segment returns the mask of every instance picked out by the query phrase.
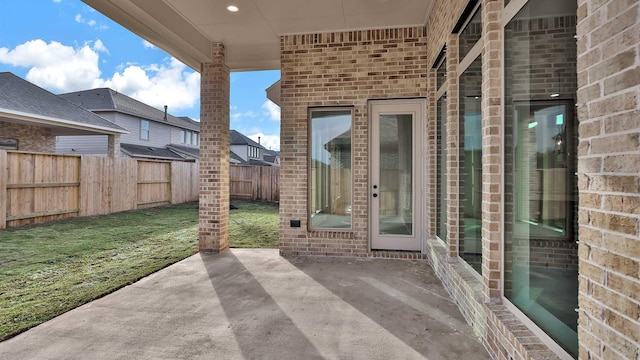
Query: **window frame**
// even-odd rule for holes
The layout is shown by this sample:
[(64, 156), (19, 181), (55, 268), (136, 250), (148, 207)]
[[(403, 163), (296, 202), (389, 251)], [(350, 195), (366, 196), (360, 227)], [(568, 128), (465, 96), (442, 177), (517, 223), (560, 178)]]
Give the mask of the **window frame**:
[[(143, 140), (149, 141), (150, 139), (150, 123), (148, 120), (142, 119), (140, 121), (140, 139)], [(145, 129), (145, 125), (146, 123), (146, 127)]]
[[(349, 214), (350, 220), (350, 224), (348, 228), (344, 227), (324, 227), (312, 226), (312, 213), (311, 209), (312, 201), (314, 195), (312, 191), (312, 164), (313, 128), (312, 124), (313, 118), (313, 113), (318, 112), (348, 111), (350, 116), (350, 129), (351, 133), (350, 150), (350, 167), (351, 171), (350, 180), (351, 198), (350, 205), (352, 210), (353, 208), (354, 192), (353, 192), (355, 180), (353, 174), (354, 148), (353, 133), (355, 121), (355, 108), (352, 106), (331, 106), (329, 107), (309, 107), (307, 114), (307, 134), (308, 138), (307, 145), (307, 204), (306, 209), (307, 227), (307, 231), (322, 231), (341, 232), (345, 233), (349, 232), (353, 232), (354, 228), (353, 220), (353, 209)], [(317, 201), (323, 201), (321, 198)]]

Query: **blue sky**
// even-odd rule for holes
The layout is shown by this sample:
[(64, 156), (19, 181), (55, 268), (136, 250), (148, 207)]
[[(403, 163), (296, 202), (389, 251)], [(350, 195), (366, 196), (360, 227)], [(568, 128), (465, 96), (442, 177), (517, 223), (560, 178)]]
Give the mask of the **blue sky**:
[[(160, 49), (155, 47), (78, 0), (0, 0), (0, 71), (9, 71), (56, 94), (99, 87), (109, 87), (160, 109), (167, 103), (171, 114), (199, 119), (199, 74)], [(231, 127), (256, 140), (259, 135), (264, 146), (275, 150), (279, 150), (280, 109), (266, 98), (265, 89), (280, 78), (279, 71), (231, 73)]]

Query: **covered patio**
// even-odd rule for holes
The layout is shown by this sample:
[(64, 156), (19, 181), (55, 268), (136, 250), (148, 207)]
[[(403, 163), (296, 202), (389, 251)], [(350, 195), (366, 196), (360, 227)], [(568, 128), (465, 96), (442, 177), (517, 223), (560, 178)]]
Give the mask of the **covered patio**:
[(69, 312), (0, 344), (0, 359), (316, 359), (490, 359), (488, 355), (430, 268), (422, 261), (340, 258), (281, 258), (276, 250), (233, 249), (222, 254), (199, 253), (120, 290)]

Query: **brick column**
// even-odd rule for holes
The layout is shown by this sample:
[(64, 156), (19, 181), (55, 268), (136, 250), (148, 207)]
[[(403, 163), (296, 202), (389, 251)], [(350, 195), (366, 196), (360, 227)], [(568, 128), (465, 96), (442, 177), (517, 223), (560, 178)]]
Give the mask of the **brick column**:
[(424, 198), (426, 212), (424, 216), (425, 220), (424, 222), (425, 226), (424, 232), (428, 238), (436, 237), (437, 202), (437, 185), (438, 180), (437, 175), (437, 126), (436, 73), (436, 69), (429, 69), (427, 76), (427, 90), (426, 139), (427, 139), (425, 148), (426, 162), (425, 181), (427, 185), (423, 198)]
[(501, 301), (501, 297), (502, 221), (502, 185), (504, 177), (502, 171), (504, 162), (502, 156), (503, 139), (502, 132), (502, 73), (501, 64), (502, 58), (503, 36), (501, 17), (503, 6), (503, 0), (484, 0), (482, 6), (483, 42), (482, 71), (483, 75), (482, 90), (482, 221), (482, 272), (485, 296), (492, 302), (496, 303)]
[(225, 63), (225, 50), (223, 44), (213, 44), (212, 53), (212, 63), (201, 64), (200, 149), (201, 153), (200, 162), (199, 231), (199, 250), (207, 252), (222, 252), (228, 249), (229, 245), (228, 233), (229, 217), (229, 160), (230, 142), (229, 138), (230, 78), (229, 69)]
[(640, 272), (640, 23), (640, 3), (633, 1), (579, 0), (578, 5), (577, 44), (578, 96), (577, 105), (579, 125), (578, 167), (579, 215), (579, 291), (578, 298), (579, 312), (578, 331), (580, 359), (601, 359), (614, 358), (636, 359), (640, 354)]
[(448, 174), (447, 181), (448, 185), (447, 194), (447, 202), (446, 211), (448, 212), (447, 231), (448, 236), (447, 243), (447, 258), (448, 262), (458, 262), (459, 228), (459, 170), (458, 166), (459, 156), (459, 131), (458, 84), (458, 34), (450, 34), (447, 43), (447, 78), (448, 82), (447, 89), (447, 112), (446, 116), (447, 142), (447, 166)]
[(120, 157), (120, 141), (121, 135), (119, 134), (115, 134), (111, 135), (108, 135), (108, 149), (107, 156), (111, 158), (116, 158)]

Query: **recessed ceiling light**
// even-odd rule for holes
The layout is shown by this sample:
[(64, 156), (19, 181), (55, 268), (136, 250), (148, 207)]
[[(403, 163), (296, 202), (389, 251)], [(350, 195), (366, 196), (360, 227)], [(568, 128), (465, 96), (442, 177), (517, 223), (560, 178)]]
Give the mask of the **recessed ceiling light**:
[(228, 7), (227, 5), (227, 10), (231, 12), (238, 12), (239, 10), (239, 8), (237, 6), (233, 5), (229, 5)]
[(550, 95), (551, 98), (555, 98), (560, 96), (560, 94), (556, 93)]

